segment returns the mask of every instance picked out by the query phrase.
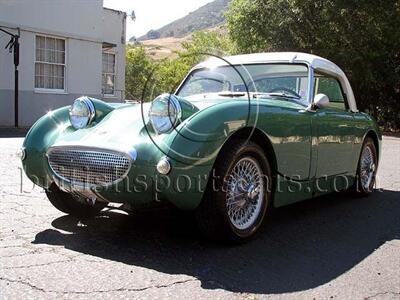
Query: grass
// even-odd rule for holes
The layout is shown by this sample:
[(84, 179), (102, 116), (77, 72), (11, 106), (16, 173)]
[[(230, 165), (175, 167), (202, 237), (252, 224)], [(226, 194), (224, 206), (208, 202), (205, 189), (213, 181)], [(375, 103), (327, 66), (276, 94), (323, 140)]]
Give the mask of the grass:
[(152, 59), (156, 60), (160, 60), (166, 58), (173, 58), (177, 56), (175, 52), (182, 50), (182, 43), (190, 39), (190, 36), (186, 36), (188, 37), (180, 38), (170, 37), (150, 40), (146, 40), (141, 42), (144, 46), (146, 50), (146, 52)]

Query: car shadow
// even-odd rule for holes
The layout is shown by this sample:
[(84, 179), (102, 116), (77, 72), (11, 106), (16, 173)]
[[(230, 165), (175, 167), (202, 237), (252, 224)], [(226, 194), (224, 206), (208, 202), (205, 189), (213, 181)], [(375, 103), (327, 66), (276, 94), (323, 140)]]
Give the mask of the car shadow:
[(75, 218), (64, 216), (54, 220), (52, 224), (55, 228), (73, 233), (66, 234), (54, 229), (49, 229), (37, 234), (33, 243), (38, 244), (61, 245), (74, 251), (128, 264), (148, 268), (168, 274), (185, 274), (199, 278), (204, 289), (220, 288), (234, 292), (255, 293), (280, 293), (300, 291), (316, 287), (328, 282), (349, 270), (371, 254), (385, 242), (400, 238), (400, 191), (382, 190), (367, 198), (353, 198), (345, 193), (327, 196), (274, 210), (262, 232), (252, 241), (246, 244), (234, 246), (216, 244), (203, 239), (197, 231), (192, 215), (169, 211), (146, 213), (130, 216), (108, 210), (95, 219), (79, 222)]

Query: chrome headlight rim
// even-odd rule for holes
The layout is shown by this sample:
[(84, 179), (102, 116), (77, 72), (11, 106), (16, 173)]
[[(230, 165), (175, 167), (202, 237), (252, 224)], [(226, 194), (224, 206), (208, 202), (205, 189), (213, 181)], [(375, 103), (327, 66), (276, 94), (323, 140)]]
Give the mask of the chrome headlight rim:
[[(69, 119), (72, 126), (77, 130), (85, 128), (91, 124), (95, 117), (96, 113), (96, 111), (93, 103), (90, 99), (89, 97), (81, 97), (76, 99), (69, 109)], [(88, 112), (87, 120), (83, 126), (77, 126), (77, 124), (73, 122), (71, 112), (72, 114), (73, 107), (77, 104), (75, 103), (79, 102), (83, 103), (86, 107)]]
[[(154, 99), (151, 104), (149, 112), (149, 119), (151, 124), (153, 128), (157, 134), (164, 134), (169, 132), (173, 129), (178, 125), (182, 118), (182, 108), (180, 102), (176, 96), (172, 94), (162, 94)], [(166, 99), (166, 105), (168, 113), (167, 115), (171, 125), (167, 128), (160, 128), (154, 120), (155, 115), (153, 109), (157, 102), (161, 101)], [(171, 105), (174, 111), (174, 115), (171, 115)]]

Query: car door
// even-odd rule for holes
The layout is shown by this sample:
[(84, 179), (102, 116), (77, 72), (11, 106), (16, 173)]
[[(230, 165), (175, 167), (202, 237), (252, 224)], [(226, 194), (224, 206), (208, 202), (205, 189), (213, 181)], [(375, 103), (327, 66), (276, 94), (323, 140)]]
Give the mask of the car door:
[[(315, 89), (316, 94), (324, 94), (329, 97), (330, 103), (328, 107), (317, 110), (313, 117), (313, 136), (316, 149), (315, 179), (339, 177), (335, 175), (343, 175), (347, 174), (352, 163), (353, 154), (354, 134), (353, 126), (354, 120), (353, 114), (348, 108), (345, 95), (339, 81), (333, 77), (321, 74), (316, 74)], [(331, 188), (333, 182), (329, 182)]]
[(276, 192), (274, 200), (274, 205), (281, 206), (307, 199), (312, 198), (312, 180), (310, 180), (310, 169), (312, 148), (311, 131), (311, 122), (313, 115), (307, 112), (302, 105), (285, 101), (272, 100), (268, 105), (261, 104), (258, 125), (261, 129), (267, 133), (272, 143), (277, 162), (276, 169), (277, 173)]

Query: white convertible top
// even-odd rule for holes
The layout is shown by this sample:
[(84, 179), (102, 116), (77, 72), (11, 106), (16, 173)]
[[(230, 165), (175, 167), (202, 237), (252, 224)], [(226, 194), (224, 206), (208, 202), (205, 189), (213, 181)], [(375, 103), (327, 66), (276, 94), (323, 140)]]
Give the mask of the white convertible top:
[(241, 65), (261, 63), (302, 63), (306, 64), (314, 70), (331, 75), (339, 80), (346, 95), (350, 110), (356, 112), (358, 111), (353, 91), (349, 82), (344, 72), (334, 63), (328, 60), (318, 56), (310, 54), (297, 52), (272, 52), (268, 53), (261, 53), (241, 55), (231, 56), (225, 57), (222, 59), (215, 57), (213, 57), (197, 65), (194, 69), (209, 67), (215, 67), (222, 66), (230, 64), (235, 65)]

